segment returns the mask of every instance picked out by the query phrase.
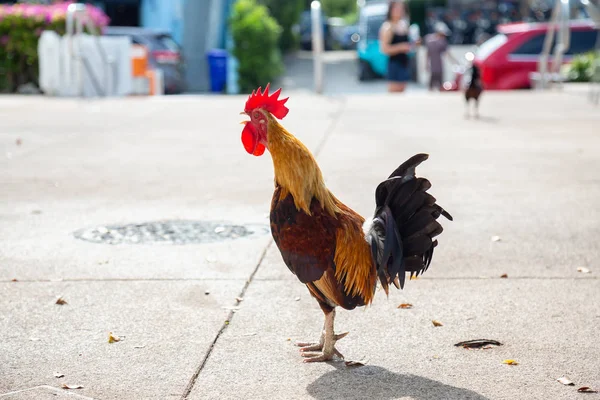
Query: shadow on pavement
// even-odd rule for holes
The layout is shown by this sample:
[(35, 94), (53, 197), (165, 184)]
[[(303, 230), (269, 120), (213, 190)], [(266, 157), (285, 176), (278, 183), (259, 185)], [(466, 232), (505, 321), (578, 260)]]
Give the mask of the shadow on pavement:
[(480, 115), (480, 116), (476, 118), (472, 116), (466, 119), (472, 119), (470, 120), (481, 122), (495, 124), (499, 122), (500, 121), (499, 119), (495, 117), (483, 116)]
[(337, 368), (326, 373), (307, 386), (308, 394), (318, 400), (333, 399), (357, 399), (388, 400), (406, 397), (422, 400), (442, 399), (447, 400), (488, 400), (487, 398), (470, 390), (451, 386), (431, 379), (409, 374), (398, 374), (377, 366), (369, 366), (348, 368), (340, 363), (329, 363)]

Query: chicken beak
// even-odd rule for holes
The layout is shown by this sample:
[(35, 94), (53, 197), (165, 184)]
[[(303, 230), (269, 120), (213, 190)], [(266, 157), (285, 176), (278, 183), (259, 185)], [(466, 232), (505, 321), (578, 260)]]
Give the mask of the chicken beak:
[[(241, 121), (240, 123), (241, 125), (245, 125), (249, 122), (251, 121)], [(239, 113), (241, 114), (239, 115), (246, 115), (246, 116), (249, 114), (244, 111), (243, 111)]]

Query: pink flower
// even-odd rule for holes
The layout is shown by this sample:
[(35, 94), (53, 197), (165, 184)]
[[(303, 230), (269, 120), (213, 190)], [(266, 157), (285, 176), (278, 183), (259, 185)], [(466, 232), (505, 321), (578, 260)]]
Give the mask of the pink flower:
[[(48, 24), (58, 21), (63, 21), (66, 17), (67, 10), (70, 4), (74, 3), (74, 0), (70, 0), (48, 5), (26, 4), (19, 3), (11, 6), (0, 5), (0, 20), (7, 15), (13, 15), (35, 20), (44, 21)], [(97, 7), (87, 4), (88, 16), (95, 26), (101, 30), (109, 24), (110, 20), (102, 10)]]
[(5, 46), (9, 41), (10, 37), (7, 35), (5, 35), (0, 37), (0, 45)]

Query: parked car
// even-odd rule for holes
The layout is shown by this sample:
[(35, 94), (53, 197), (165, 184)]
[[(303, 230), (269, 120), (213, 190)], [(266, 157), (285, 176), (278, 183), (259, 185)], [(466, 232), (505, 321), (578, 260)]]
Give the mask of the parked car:
[[(299, 27), (301, 49), (305, 50), (312, 50), (312, 16), (310, 10), (307, 10), (301, 13)], [(331, 37), (327, 16), (322, 12), (321, 18), (323, 25), (324, 49), (329, 50), (332, 48)]]
[(382, 53), (380, 49), (379, 32), (381, 26), (386, 18), (388, 7), (387, 3), (383, 2), (374, 2), (372, 3), (367, 3), (360, 8), (359, 12), (357, 49), (359, 66), (359, 80), (363, 81), (385, 76), (387, 69), (388, 56)]
[[(474, 62), (480, 69), (482, 82), (486, 90), (498, 90), (525, 89), (531, 87), (529, 73), (537, 71), (539, 59), (543, 49), (543, 45), (548, 29), (548, 23), (515, 23), (499, 25), (497, 29), (498, 33), (480, 46), (476, 52)], [(565, 53), (563, 63), (569, 63), (574, 55), (584, 53), (594, 49), (598, 35), (598, 30), (590, 20), (571, 20), (569, 24), (571, 36), (569, 49)]]
[(345, 27), (341, 41), (341, 45), (342, 49), (347, 50), (356, 50), (359, 39), (358, 29), (358, 25), (350, 25)]
[(164, 79), (164, 94), (178, 94), (183, 93), (186, 89), (184, 73), (184, 63), (181, 48), (173, 39), (169, 32), (159, 31), (146, 28), (134, 27), (106, 27), (103, 35), (112, 36), (127, 36), (131, 38), (133, 44), (137, 44), (145, 46), (149, 53), (148, 62), (150, 68), (162, 70)]

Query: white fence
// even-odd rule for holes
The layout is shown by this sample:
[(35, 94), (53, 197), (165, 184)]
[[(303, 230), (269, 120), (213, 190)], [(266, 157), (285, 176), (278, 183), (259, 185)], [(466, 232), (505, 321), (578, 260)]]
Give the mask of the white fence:
[[(131, 39), (127, 37), (99, 37), (83, 34), (60, 36), (52, 31), (43, 31), (38, 46), (40, 74), (40, 88), (47, 94), (53, 96), (75, 96), (86, 97), (125, 96), (132, 93)], [(106, 57), (110, 62), (103, 62)]]

